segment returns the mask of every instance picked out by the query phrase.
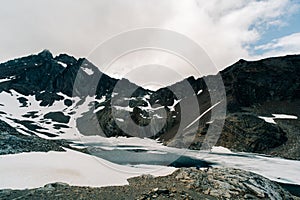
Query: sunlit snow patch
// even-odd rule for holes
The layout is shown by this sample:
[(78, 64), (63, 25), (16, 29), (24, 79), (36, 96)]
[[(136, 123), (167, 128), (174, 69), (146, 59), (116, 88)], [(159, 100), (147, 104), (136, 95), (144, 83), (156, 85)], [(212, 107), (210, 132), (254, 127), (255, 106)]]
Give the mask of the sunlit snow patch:
[(298, 119), (298, 117), (296, 116), (284, 114), (272, 114), (273, 117), (268, 117), (260, 116), (258, 117), (264, 120), (269, 123), (275, 124), (277, 123), (273, 120), (276, 119)]

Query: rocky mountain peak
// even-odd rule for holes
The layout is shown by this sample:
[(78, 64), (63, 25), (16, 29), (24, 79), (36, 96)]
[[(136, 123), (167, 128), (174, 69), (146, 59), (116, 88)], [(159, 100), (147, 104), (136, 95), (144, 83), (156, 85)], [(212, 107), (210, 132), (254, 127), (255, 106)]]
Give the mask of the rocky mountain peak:
[(52, 59), (53, 57), (52, 53), (48, 50), (46, 49), (44, 50), (37, 55), (39, 56), (46, 59)]

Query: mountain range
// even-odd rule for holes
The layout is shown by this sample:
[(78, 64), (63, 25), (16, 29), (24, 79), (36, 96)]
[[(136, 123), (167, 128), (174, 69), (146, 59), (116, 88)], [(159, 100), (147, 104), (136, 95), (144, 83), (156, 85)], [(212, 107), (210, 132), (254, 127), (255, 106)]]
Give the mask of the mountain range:
[[(207, 133), (209, 126), (214, 125), (218, 126), (217, 120), (221, 120), (225, 122), (216, 145), (226, 147), (234, 151), (239, 151), (260, 153), (300, 160), (300, 152), (299, 135), (300, 126), (298, 118), (300, 114), (300, 56), (294, 55), (251, 61), (240, 60), (219, 73), (222, 78), (226, 93), (226, 98), (221, 101), (227, 106), (226, 115), (221, 119), (210, 119), (213, 106), (210, 95), (211, 89), (207, 87), (206, 81), (214, 78), (218, 75), (212, 75), (196, 79), (192, 76), (170, 86), (153, 91), (140, 87), (126, 79), (119, 80), (110, 77), (99, 70), (95, 65), (83, 58), (77, 59), (66, 54), (61, 54), (55, 57), (47, 49), (38, 54), (16, 59), (0, 64), (0, 117), (2, 130), (10, 129), (21, 138), (31, 137), (41, 139), (50, 139), (54, 141), (82, 135), (100, 135), (106, 137), (127, 136), (147, 137), (157, 139), (168, 146), (183, 147), (188, 140), (188, 149), (200, 149), (204, 147)], [(186, 107), (184, 118), (181, 108), (181, 104), (188, 105), (195, 97), (198, 103), (200, 113), (194, 111), (195, 107)], [(130, 129), (125, 121), (129, 115), (137, 126)], [(193, 93), (184, 93), (186, 83), (190, 84)], [(114, 90), (118, 83), (123, 88), (117, 94)], [(172, 91), (181, 91), (183, 95), (179, 98)], [(192, 131), (188, 129), (192, 123), (197, 124)], [(7, 144), (1, 148), (6, 149), (12, 148)], [(80, 83), (80, 87), (74, 87), (76, 82)]]

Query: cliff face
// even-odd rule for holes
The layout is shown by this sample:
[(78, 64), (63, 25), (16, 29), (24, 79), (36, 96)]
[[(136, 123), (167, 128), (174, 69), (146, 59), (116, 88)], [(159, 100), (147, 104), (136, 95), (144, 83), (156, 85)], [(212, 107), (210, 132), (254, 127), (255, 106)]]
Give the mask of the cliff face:
[[(299, 119), (278, 119), (272, 114), (285, 114), (300, 117), (299, 101), (300, 91), (300, 56), (284, 56), (286, 57), (271, 58), (253, 62), (240, 61), (234, 65), (221, 72), (226, 87), (228, 102), (228, 110), (230, 113), (226, 120), (226, 124), (219, 142), (220, 145), (225, 146), (241, 151), (250, 151), (277, 155), (285, 157), (299, 159), (299, 144), (295, 140), (299, 140), (300, 127)], [(267, 123), (256, 116), (260, 116), (273, 118), (275, 123)], [(227, 142), (225, 138), (231, 138), (237, 142)], [(249, 116), (248, 112), (255, 116)]]
[(233, 102), (234, 103), (241, 107), (248, 107), (268, 101), (281, 101), (286, 100), (293, 101), (299, 99), (300, 91), (300, 56), (287, 56), (285, 57), (271, 58), (258, 61), (250, 62), (242, 60), (221, 72), (227, 91), (228, 95), (232, 96)]
[[(217, 144), (234, 150), (252, 152), (271, 154), (295, 159), (299, 159), (299, 144), (297, 140), (299, 141), (300, 125), (299, 120), (295, 118), (300, 116), (300, 103), (299, 99), (300, 93), (300, 57), (295, 55), (275, 58), (270, 58), (258, 61), (249, 62), (242, 60), (220, 72), (226, 88), (227, 104), (227, 115), (222, 133)], [(294, 116), (294, 119), (280, 119), (272, 114), (284, 114)], [(197, 138), (198, 144), (201, 144), (201, 139), (205, 134), (206, 128), (200, 128), (200, 133)], [(271, 122), (267, 122), (260, 117), (267, 117)], [(199, 145), (195, 144), (192, 148), (199, 148)]]
[[(22, 120), (16, 119), (12, 116), (8, 118), (4, 108), (2, 111), (1, 116), (15, 123), (24, 126), (27, 132), (33, 135), (37, 133), (55, 137), (65, 133), (47, 130), (41, 131), (41, 124), (50, 118), (53, 123), (54, 131), (69, 127), (77, 108), (89, 99), (88, 105), (89, 109), (76, 119), (76, 125), (81, 134), (87, 135), (120, 136), (133, 136), (158, 138), (167, 145), (180, 146), (185, 137), (190, 137), (185, 132), (185, 128), (202, 114), (196, 132), (196, 137), (188, 140), (192, 143), (190, 148), (197, 149), (202, 147), (210, 121), (211, 112), (209, 110), (212, 106), (208, 88), (205, 81), (215, 76), (196, 79), (190, 77), (169, 87), (162, 88), (157, 91), (150, 91), (137, 86), (125, 79), (121, 80), (114, 79), (100, 72), (98, 68), (85, 59), (79, 59), (63, 54), (55, 57), (47, 50), (37, 54), (0, 64), (0, 93), (11, 93), (15, 90), (19, 95), (18, 100), (21, 106), (29, 108), (30, 102), (28, 97), (33, 96), (41, 107), (47, 107), (47, 113), (41, 114), (34, 110), (30, 110), (24, 115)], [(300, 158), (299, 129), (299, 119), (280, 120), (275, 118), (275, 123), (269, 123), (263, 120), (259, 116), (276, 118), (271, 114), (286, 114), (300, 117), (299, 101), (300, 95), (300, 56), (287, 56), (285, 57), (271, 58), (258, 61), (249, 62), (242, 60), (220, 72), (226, 90), (227, 102), (227, 114), (224, 127), (217, 144), (238, 151), (246, 151), (271, 154), (298, 159)], [(197, 97), (200, 113), (195, 113), (195, 107), (187, 106), (185, 112), (190, 114), (182, 120), (181, 103), (189, 104), (195, 96)], [(184, 85), (187, 81), (194, 90), (194, 95), (184, 93)], [(63, 102), (64, 106), (60, 111), (52, 109), (55, 102)], [(137, 126), (133, 128), (123, 121), (130, 116)], [(117, 83), (122, 85), (123, 90), (118, 93), (114, 93), (114, 89)], [(131, 96), (125, 98), (124, 95), (129, 92), (131, 88), (136, 88)], [(175, 97), (174, 90), (181, 91), (181, 98)], [(117, 99), (113, 106), (111, 102), (113, 98)], [(149, 128), (141, 129), (137, 127), (145, 127), (150, 124)], [(116, 113), (119, 121), (112, 116)], [(42, 117), (37, 125), (38, 116)], [(130, 134), (123, 130), (130, 130)], [(82, 99), (76, 102), (75, 98)], [(76, 83), (80, 83), (78, 88)], [(176, 137), (179, 133), (181, 137)]]

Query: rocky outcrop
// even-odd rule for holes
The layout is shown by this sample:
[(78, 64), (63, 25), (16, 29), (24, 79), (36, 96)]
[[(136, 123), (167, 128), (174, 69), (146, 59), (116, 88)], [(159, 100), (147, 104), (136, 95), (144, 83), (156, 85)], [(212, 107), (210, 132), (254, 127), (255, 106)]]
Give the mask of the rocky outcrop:
[(192, 188), (196, 191), (213, 196), (218, 198), (231, 199), (259, 199), (261, 198), (277, 200), (282, 199), (292, 199), (292, 196), (278, 185), (271, 181), (263, 177), (253, 173), (241, 170), (228, 168), (222, 168), (218, 169), (214, 168), (203, 171), (196, 170), (192, 168), (184, 168), (179, 170), (179, 172), (175, 178), (181, 181), (186, 183), (188, 188)]
[(223, 168), (224, 169), (208, 169), (198, 170), (194, 168), (182, 168), (167, 176), (155, 178), (149, 175), (145, 175), (129, 179), (129, 185), (124, 186), (97, 188), (70, 186), (64, 183), (50, 183), (41, 188), (26, 190), (0, 190), (0, 199), (13, 199), (17, 198), (28, 199), (78, 199), (136, 199), (142, 200), (155, 199), (184, 199), (182, 200), (202, 199), (269, 199), (273, 200), (300, 199), (293, 196), (275, 183), (259, 175), (240, 170)]

